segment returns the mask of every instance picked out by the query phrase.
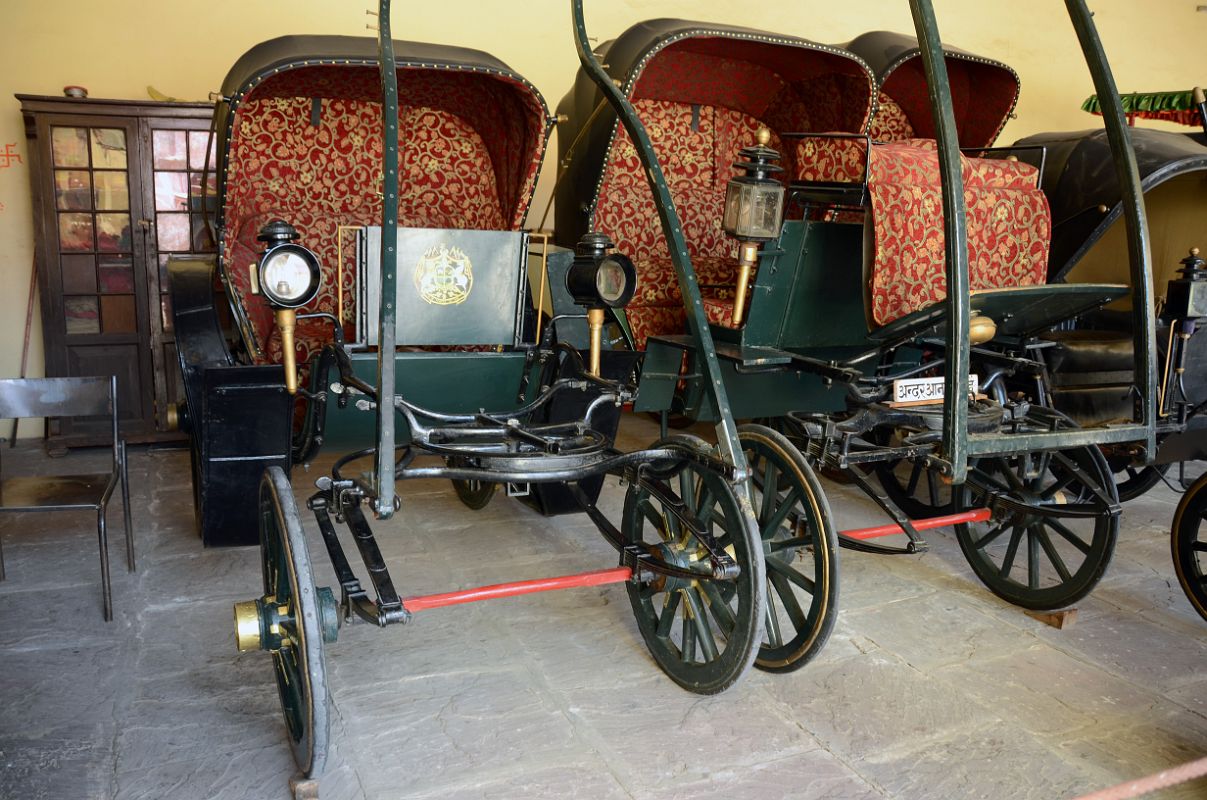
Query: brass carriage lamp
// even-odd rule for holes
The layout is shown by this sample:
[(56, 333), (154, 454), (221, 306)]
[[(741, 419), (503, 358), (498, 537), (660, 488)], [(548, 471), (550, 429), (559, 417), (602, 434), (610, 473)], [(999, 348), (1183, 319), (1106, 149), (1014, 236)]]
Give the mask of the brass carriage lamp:
[(600, 353), (602, 345), (602, 331), (606, 308), (623, 308), (630, 302), (637, 287), (636, 270), (631, 260), (625, 256), (607, 252), (616, 246), (605, 233), (587, 233), (578, 241), (573, 262), (567, 271), (565, 280), (567, 290), (576, 304), (586, 307), (590, 337), (589, 372), (598, 377), (600, 373)]
[(296, 352), (294, 337), (296, 325), (296, 309), (314, 299), (320, 289), (321, 275), (318, 257), (311, 251), (295, 242), (300, 236), (292, 225), (280, 220), (275, 220), (262, 227), (256, 239), (266, 245), (255, 270), (253, 291), (263, 294), (273, 308), (278, 328), (281, 333), (286, 385), (289, 394), (295, 394), (297, 390)]
[(739, 157), (743, 160), (733, 163), (735, 168), (744, 172), (728, 181), (723, 221), (724, 231), (739, 241), (739, 272), (736, 288), (732, 320), (734, 325), (741, 324), (752, 270), (757, 264), (759, 245), (779, 236), (783, 213), (784, 187), (780, 181), (769, 176), (784, 170), (775, 163), (781, 155), (768, 146), (771, 134), (767, 128), (760, 128), (757, 134), (757, 145), (740, 149)]

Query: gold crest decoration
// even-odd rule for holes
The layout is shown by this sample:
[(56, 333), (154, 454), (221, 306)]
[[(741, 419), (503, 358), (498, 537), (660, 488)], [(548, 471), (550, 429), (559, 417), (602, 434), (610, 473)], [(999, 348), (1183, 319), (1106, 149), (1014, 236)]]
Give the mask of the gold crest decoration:
[(468, 298), (473, 283), (472, 266), (470, 260), (461, 249), (440, 244), (426, 250), (416, 266), (414, 277), (414, 283), (423, 300), (432, 305), (453, 305), (462, 303)]

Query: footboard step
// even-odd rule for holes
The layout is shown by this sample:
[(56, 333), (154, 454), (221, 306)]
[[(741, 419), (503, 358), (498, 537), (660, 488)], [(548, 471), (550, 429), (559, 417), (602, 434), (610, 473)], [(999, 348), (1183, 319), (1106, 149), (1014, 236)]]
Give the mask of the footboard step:
[(1078, 613), (1076, 608), (1072, 608), (1055, 611), (1050, 611), (1046, 612), (1042, 611), (1024, 610), (1026, 615), (1057, 629), (1063, 629), (1072, 626), (1076, 622)]

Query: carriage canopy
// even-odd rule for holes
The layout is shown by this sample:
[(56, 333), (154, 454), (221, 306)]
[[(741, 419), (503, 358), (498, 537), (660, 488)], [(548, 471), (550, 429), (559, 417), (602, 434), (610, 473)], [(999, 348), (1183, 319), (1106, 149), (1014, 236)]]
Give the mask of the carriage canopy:
[[(313, 310), (336, 311), (336, 272), (347, 288), (353, 276), (352, 259), (340, 257), (340, 228), (381, 224), (382, 168), (381, 84), (375, 39), (331, 36), (299, 36), (274, 39), (257, 45), (238, 60), (225, 79), (215, 121), (219, 147), (219, 221), (225, 277), (245, 312), (244, 334), (255, 357), (275, 360), (272, 315), (263, 303), (248, 297), (248, 267), (260, 249), (255, 237), (264, 223), (279, 218), (297, 227), (303, 244), (318, 253), (326, 282)], [(517, 231), (524, 224), (551, 125), (546, 103), (534, 87), (500, 61), (483, 52), (462, 48), (396, 41), (399, 95), (399, 226)]]
[[(737, 151), (761, 124), (775, 133), (820, 131), (858, 133), (866, 130), (872, 110), (875, 83), (869, 68), (857, 57), (838, 48), (792, 37), (743, 28), (671, 19), (641, 22), (596, 50), (646, 125), (678, 205), (686, 205), (675, 189), (690, 181), (699, 187), (704, 177), (721, 186), (721, 196)], [(570, 164), (557, 192), (558, 236), (561, 243), (571, 243), (597, 223), (606, 173), (620, 161), (636, 160), (635, 152), (599, 90), (580, 69), (574, 88), (558, 107), (570, 120), (558, 129), (562, 162)], [(649, 195), (648, 187), (632, 187)]]
[[(916, 138), (935, 139), (935, 130), (919, 43), (915, 37), (886, 31), (873, 31), (861, 35), (843, 46), (865, 60), (873, 70), (879, 86), (879, 108), (873, 130), (873, 138), (888, 141)], [(991, 146), (1009, 119), (1017, 103), (1020, 87), (1018, 75), (1006, 64), (949, 47), (944, 47), (959, 143), (962, 147), (977, 148)]]

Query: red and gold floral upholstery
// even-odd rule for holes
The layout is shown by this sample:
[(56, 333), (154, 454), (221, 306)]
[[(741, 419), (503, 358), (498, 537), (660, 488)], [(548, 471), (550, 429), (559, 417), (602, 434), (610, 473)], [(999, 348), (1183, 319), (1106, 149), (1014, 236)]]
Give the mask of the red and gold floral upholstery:
[[(791, 176), (793, 157), (778, 136), (779, 131), (831, 130), (860, 131), (866, 127), (871, 108), (873, 80), (863, 63), (823, 48), (772, 45), (761, 41), (707, 36), (679, 39), (662, 49), (645, 63), (629, 93), (657, 154), (678, 213), (710, 322), (730, 325), (732, 297), (737, 274), (737, 244), (721, 227), (726, 189), (742, 147), (754, 145), (759, 127), (772, 131), (770, 145), (782, 154), (781, 164)], [(634, 145), (623, 128), (618, 126), (607, 156), (593, 210), (591, 228), (609, 234), (621, 252), (633, 259), (638, 271), (638, 290), (627, 311), (638, 349), (644, 349), (647, 336), (683, 332), (686, 318), (678, 283), (645, 172)]]
[[(873, 144), (867, 181), (874, 249), (868, 279), (869, 319), (880, 326), (939, 301), (946, 296), (942, 203), (936, 143), (928, 138)], [(1043, 284), (1046, 276), (1052, 217), (1045, 196), (1036, 184), (1037, 168), (1019, 161), (960, 157), (967, 213), (970, 286), (972, 290)], [(796, 146), (797, 179), (807, 181), (859, 182), (863, 179), (867, 151), (865, 140), (817, 138), (804, 139)]]
[[(704, 296), (715, 300), (731, 297), (736, 274), (737, 243), (721, 228), (725, 192), (740, 148), (755, 144), (760, 121), (730, 109), (639, 99), (635, 104), (661, 162), (687, 240), (690, 257)], [(610, 235), (620, 251), (633, 259), (638, 271), (638, 291), (627, 309), (638, 349), (644, 349), (646, 337), (653, 333), (678, 333), (684, 331), (683, 301), (655, 205), (640, 159), (628, 135), (620, 128), (604, 175), (595, 216), (597, 229)], [(773, 135), (770, 147), (783, 148), (777, 137)]]
[(884, 92), (880, 92), (878, 98), (878, 108), (871, 122), (869, 133), (873, 141), (884, 142), (907, 140), (915, 137), (914, 128), (905, 112), (899, 104)]
[[(261, 297), (250, 295), (250, 271), (263, 247), (256, 239), (261, 226), (274, 219), (286, 220), (300, 232), (299, 243), (315, 251), (323, 268), (323, 287), (305, 311), (337, 312), (337, 273), (344, 289), (345, 320), (354, 319), (352, 289), (355, 273), (352, 232), (344, 233), (344, 262), (339, 264), (339, 228), (381, 224), (382, 125), (376, 69), (303, 67), (269, 77), (241, 100), (230, 138), (224, 210), (224, 269), (244, 308), (261, 353), (254, 353), (260, 362), (280, 362), (280, 341), (271, 309)], [(522, 224), (544, 144), (544, 105), (530, 90), (501, 76), (412, 69), (399, 69), (399, 225), (409, 227), (462, 228), (490, 230), (518, 229)], [(332, 339), (329, 322), (301, 320), (296, 333), (299, 364)]]

